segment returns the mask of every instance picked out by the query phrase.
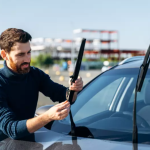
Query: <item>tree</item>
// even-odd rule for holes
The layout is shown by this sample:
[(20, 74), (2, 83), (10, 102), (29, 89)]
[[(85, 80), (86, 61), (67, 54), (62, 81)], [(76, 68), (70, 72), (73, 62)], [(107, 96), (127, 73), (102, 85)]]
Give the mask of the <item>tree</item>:
[(36, 57), (31, 59), (31, 65), (34, 66), (44, 67), (48, 67), (52, 65), (53, 64), (53, 60), (50, 54), (41, 54)]

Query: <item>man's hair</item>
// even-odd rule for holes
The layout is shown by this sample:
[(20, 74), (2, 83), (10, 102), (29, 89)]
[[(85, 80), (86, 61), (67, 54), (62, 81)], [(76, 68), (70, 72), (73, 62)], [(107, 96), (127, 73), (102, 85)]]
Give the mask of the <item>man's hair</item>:
[(13, 47), (13, 46), (16, 42), (23, 43), (27, 43), (30, 39), (30, 42), (32, 38), (30, 34), (21, 29), (11, 28), (9, 28), (3, 32), (2, 33), (0, 36), (0, 48), (4, 50), (9, 53), (11, 51), (11, 47)]

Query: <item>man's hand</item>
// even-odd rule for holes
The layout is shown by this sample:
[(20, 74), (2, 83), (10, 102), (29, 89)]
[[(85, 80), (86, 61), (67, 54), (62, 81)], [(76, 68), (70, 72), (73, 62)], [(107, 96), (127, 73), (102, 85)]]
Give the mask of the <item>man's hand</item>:
[(70, 110), (70, 103), (68, 101), (64, 101), (66, 102), (63, 102), (52, 107), (47, 111), (44, 113), (38, 116), (27, 120), (26, 124), (27, 128), (27, 130), (30, 132), (28, 133), (32, 133), (36, 131), (47, 124), (51, 121), (56, 120), (61, 120), (67, 117)]
[(75, 82), (74, 84), (73, 82), (71, 86), (71, 77), (69, 80), (69, 89), (77, 92), (81, 91), (83, 87), (83, 82), (81, 77), (78, 77), (78, 78)]
[(67, 101), (60, 103), (52, 107), (46, 112), (50, 121), (55, 120), (62, 120), (68, 116), (70, 109), (70, 103)]
[(77, 77), (79, 78), (73, 83), (72, 84), (71, 86), (71, 77), (69, 80), (69, 90), (75, 91), (73, 97), (72, 102), (74, 102), (75, 101), (77, 97), (77, 93), (82, 90), (83, 86), (83, 82), (81, 77)]

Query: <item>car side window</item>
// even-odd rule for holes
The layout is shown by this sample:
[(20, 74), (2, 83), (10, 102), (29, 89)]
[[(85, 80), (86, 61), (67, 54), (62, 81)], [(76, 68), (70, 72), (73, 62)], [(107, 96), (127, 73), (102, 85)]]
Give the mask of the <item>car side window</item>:
[[(106, 110), (108, 110), (112, 100), (113, 100), (115, 94), (123, 78), (120, 78), (112, 82), (105, 87), (103, 88), (99, 91), (92, 97), (88, 101), (84, 106), (83, 104), (83, 108), (82, 106), (79, 111), (75, 114), (74, 119), (76, 121), (80, 120), (87, 117), (91, 116), (98, 113), (102, 112)], [(97, 88), (99, 87), (95, 87), (93, 88)]]

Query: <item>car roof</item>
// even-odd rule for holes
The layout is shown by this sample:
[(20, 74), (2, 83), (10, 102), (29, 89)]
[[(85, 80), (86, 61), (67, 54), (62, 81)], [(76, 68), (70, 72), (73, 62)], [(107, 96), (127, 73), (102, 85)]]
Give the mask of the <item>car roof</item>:
[(119, 63), (118, 64), (114, 69), (118, 69), (131, 68), (139, 68), (143, 62), (144, 58), (144, 56), (136, 56), (134, 57), (128, 58)]

